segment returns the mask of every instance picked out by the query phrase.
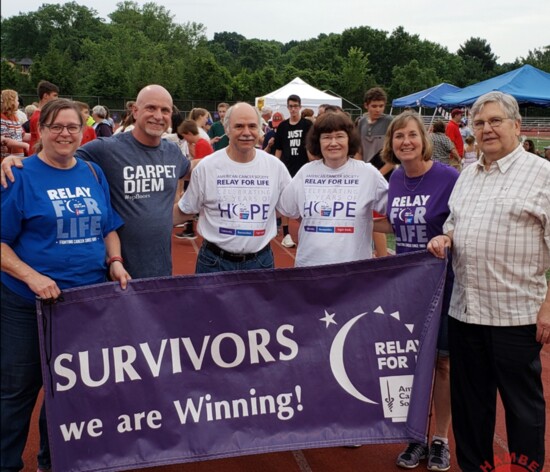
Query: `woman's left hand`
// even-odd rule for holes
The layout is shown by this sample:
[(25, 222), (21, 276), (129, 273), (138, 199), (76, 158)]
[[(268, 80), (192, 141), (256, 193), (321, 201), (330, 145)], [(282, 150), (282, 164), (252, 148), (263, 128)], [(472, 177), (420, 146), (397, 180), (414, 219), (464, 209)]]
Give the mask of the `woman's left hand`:
[(446, 256), (446, 248), (451, 248), (452, 244), (452, 240), (450, 236), (445, 234), (434, 237), (430, 240), (427, 246), (427, 250), (435, 256), (443, 260)]
[(122, 289), (125, 290), (127, 287), (128, 281), (131, 280), (131, 276), (126, 270), (123, 265), (120, 261), (115, 261), (110, 264), (109, 269), (111, 280), (119, 282)]

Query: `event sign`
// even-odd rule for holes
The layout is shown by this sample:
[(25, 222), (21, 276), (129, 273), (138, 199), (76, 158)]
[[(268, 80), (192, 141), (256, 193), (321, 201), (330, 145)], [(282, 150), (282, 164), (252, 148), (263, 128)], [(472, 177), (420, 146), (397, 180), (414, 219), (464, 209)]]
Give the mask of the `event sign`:
[(54, 471), (114, 471), (241, 455), (341, 445), (420, 441), (425, 438), (446, 264), (425, 251), (392, 257), (319, 267), (240, 272), (134, 280), (124, 292), (115, 282), (64, 291), (63, 300), (51, 305), (39, 305), (40, 342), (50, 444)]

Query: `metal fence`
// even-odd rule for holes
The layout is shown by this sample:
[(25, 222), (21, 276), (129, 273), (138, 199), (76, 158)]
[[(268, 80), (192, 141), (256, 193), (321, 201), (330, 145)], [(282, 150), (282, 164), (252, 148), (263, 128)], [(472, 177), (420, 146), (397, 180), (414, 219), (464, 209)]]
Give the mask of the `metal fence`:
[[(111, 114), (120, 114), (125, 111), (126, 102), (135, 100), (135, 97), (121, 97), (113, 98), (96, 96), (74, 95), (59, 95), (61, 97), (83, 102), (88, 104), (91, 110), (96, 105), (101, 105), (107, 107)], [(208, 100), (199, 100), (185, 99), (187, 100), (174, 99), (174, 104), (180, 112), (183, 112), (187, 115), (192, 109), (197, 107), (204, 108), (212, 113), (217, 110), (217, 105), (222, 101)], [(37, 97), (33, 95), (20, 94), (19, 96), (25, 105), (37, 102)]]

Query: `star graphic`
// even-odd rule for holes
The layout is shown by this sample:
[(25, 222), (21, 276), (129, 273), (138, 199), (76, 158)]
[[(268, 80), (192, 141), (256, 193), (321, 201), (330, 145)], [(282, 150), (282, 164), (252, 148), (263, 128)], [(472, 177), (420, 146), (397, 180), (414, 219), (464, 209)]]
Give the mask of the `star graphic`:
[(325, 311), (325, 315), (324, 317), (319, 319), (320, 321), (324, 321), (326, 324), (326, 328), (328, 328), (330, 324), (335, 324), (336, 326), (337, 322), (334, 319), (335, 313), (331, 314), (328, 313), (326, 309)]

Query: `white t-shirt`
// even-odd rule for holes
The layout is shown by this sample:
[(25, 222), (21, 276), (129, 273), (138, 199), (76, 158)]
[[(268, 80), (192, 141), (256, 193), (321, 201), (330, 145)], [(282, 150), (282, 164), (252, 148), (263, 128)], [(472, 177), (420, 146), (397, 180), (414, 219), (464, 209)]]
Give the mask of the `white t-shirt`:
[(198, 127), (199, 134), (201, 137), (202, 138), (206, 140), (210, 143), (210, 139), (211, 139), (207, 132), (201, 127)]
[(250, 163), (239, 163), (231, 160), (224, 148), (202, 159), (192, 173), (189, 187), (178, 204), (181, 211), (187, 214), (199, 214), (197, 230), (207, 240), (230, 252), (241, 254), (254, 253), (265, 247), (276, 234), (276, 209), (278, 210), (280, 195), (291, 179), (286, 167), (274, 156), (257, 149), (255, 157)]
[(386, 213), (388, 185), (385, 179), (375, 167), (358, 160), (348, 159), (346, 164), (337, 169), (328, 168), (322, 160), (310, 162), (302, 167), (285, 190), (281, 198), (281, 213), (292, 218), (302, 217), (299, 233), (299, 242), (295, 263), (296, 267), (338, 263), (372, 258), (372, 249), (373, 209), (382, 214)]

